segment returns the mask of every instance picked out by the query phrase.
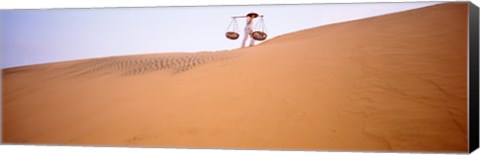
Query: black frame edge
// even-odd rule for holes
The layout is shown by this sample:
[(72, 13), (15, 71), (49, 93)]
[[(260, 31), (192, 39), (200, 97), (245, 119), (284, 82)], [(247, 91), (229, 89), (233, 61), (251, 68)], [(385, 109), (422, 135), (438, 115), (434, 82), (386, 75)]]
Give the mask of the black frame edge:
[(476, 5), (469, 1), (469, 9), (468, 7), (469, 12), (468, 16), (469, 26), (468, 30), (469, 30), (469, 75), (469, 136), (469, 151), (470, 153), (476, 150), (479, 146), (479, 9)]

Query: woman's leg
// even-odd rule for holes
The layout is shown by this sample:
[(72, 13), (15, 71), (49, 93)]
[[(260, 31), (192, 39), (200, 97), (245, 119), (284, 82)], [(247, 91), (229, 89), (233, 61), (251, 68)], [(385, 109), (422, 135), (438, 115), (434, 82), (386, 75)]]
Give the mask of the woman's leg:
[(249, 36), (249, 31), (250, 30), (246, 29), (245, 30), (244, 38), (242, 42), (242, 46), (240, 47), (244, 48), (247, 40), (248, 39), (250, 35)]
[(254, 41), (256, 40), (254, 40), (252, 35), (250, 33), (250, 46), (254, 46)]

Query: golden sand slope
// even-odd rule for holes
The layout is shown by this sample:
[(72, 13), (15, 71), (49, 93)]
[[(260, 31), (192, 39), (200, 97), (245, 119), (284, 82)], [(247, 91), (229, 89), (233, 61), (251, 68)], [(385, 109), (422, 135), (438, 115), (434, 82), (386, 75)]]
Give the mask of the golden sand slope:
[(362, 20), (330, 25), (292, 33), (276, 38), (254, 47), (222, 52), (139, 55), (75, 61), (20, 67), (3, 70), (3, 141), (9, 143), (79, 145), (135, 146), (212, 148), (332, 150), (411, 151), (467, 151), (467, 69), (467, 3), (450, 3)]

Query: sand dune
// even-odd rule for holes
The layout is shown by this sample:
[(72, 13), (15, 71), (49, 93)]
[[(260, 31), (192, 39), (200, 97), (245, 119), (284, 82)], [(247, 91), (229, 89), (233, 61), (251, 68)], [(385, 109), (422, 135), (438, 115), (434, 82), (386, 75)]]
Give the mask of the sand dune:
[(117, 146), (259, 149), (405, 151), (467, 151), (467, 2), (444, 4), (366, 19), (318, 27), (288, 34), (269, 40), (255, 47), (219, 52), (179, 53), (138, 55), (63, 62), (3, 69), (3, 139), (4, 143)]

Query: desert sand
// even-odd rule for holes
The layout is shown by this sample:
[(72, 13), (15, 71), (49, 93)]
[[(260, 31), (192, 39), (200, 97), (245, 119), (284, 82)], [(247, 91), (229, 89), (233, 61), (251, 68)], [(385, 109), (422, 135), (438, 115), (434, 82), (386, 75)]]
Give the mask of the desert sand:
[(467, 2), (443, 4), (370, 18), (322, 26), (283, 35), (264, 42), (254, 47), (215, 52), (179, 53), (133, 55), (33, 65), (4, 69), (3, 73), (3, 142), (13, 144), (28, 144), (159, 147), (251, 149), (358, 151), (442, 151), (467, 152)]

